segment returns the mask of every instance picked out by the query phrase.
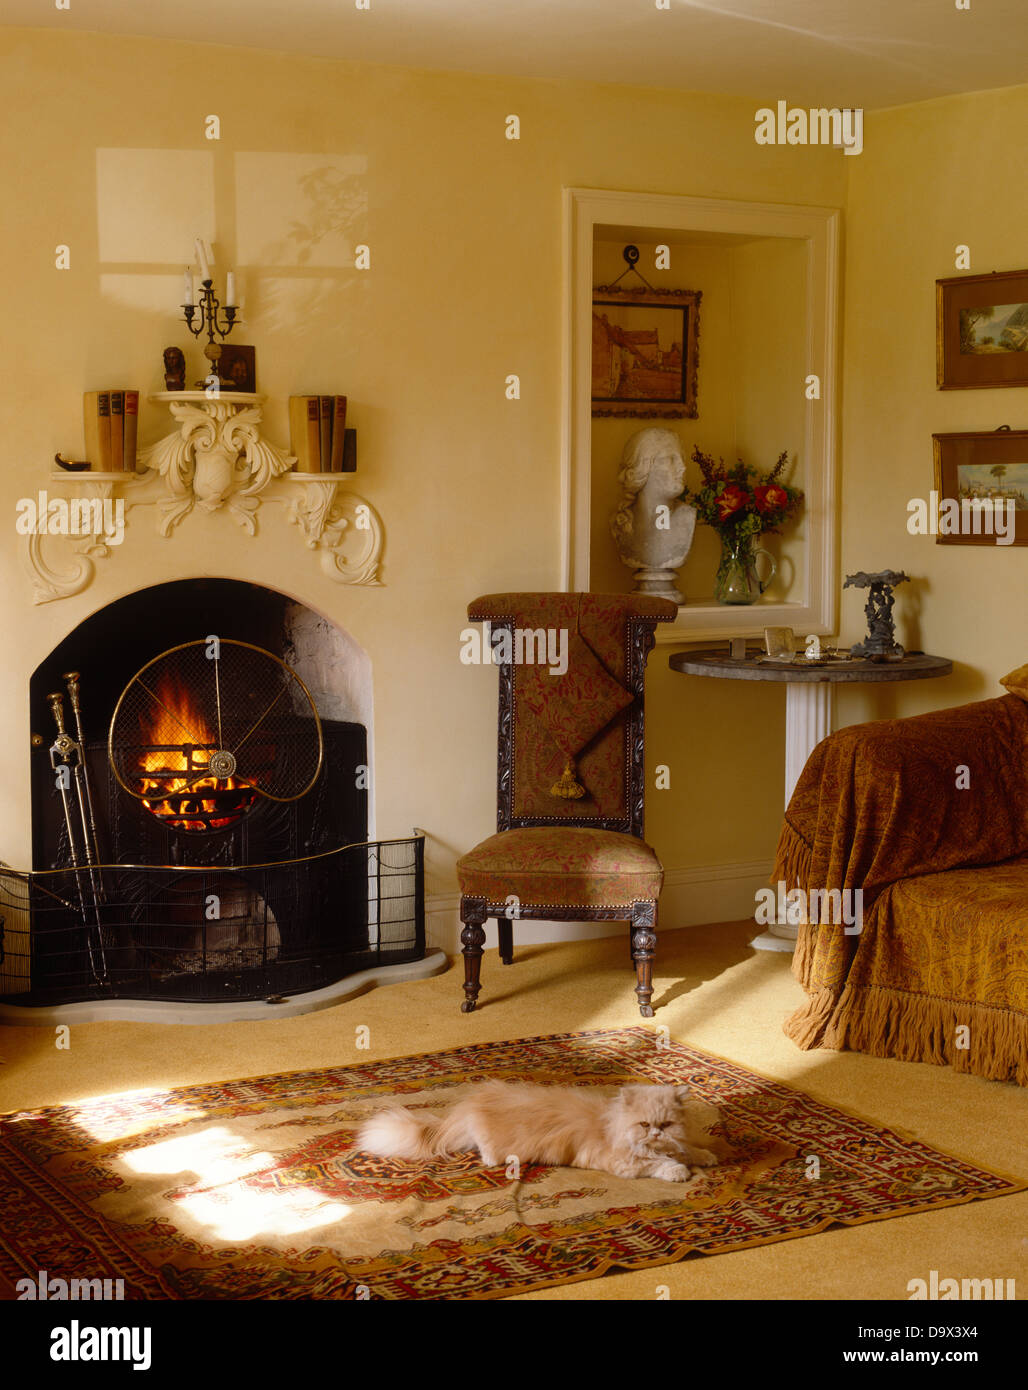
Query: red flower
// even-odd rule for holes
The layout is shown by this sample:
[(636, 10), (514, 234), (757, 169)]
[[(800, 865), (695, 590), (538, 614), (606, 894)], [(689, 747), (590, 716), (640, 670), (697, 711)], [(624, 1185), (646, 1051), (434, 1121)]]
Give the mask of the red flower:
[(715, 498), (715, 503), (722, 521), (726, 520), (746, 505), (748, 498), (746, 493), (735, 484), (727, 484)]
[(781, 486), (773, 483), (757, 487), (753, 490), (757, 508), (761, 513), (765, 513), (782, 509), (788, 505), (788, 495)]

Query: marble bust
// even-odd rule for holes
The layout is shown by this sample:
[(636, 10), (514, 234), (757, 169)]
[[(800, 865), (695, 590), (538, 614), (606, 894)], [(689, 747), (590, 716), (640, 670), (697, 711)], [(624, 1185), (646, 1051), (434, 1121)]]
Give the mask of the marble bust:
[(658, 595), (682, 605), (686, 600), (677, 587), (677, 570), (685, 561), (691, 547), (696, 521), (696, 510), (679, 499), (685, 484), (685, 468), (678, 436), (668, 429), (648, 428), (633, 434), (625, 445), (618, 477), (623, 492), (618, 509), (611, 517), (610, 528), (622, 563), (635, 571), (634, 592)]

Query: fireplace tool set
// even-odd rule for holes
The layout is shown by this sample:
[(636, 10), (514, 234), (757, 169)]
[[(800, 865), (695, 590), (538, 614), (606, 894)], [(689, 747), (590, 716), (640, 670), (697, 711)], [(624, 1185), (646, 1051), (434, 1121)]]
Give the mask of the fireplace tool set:
[[(189, 642), (159, 655), (134, 675), (116, 703), (108, 737), (108, 762), (120, 786), (172, 831), (210, 833), (233, 826), (259, 800), (296, 801), (310, 790), (321, 769), (323, 752), (320, 719), (305, 685), (285, 663), (259, 648), (229, 639)], [(107, 894), (83, 729), (79, 672), (64, 672), (70, 713), (66, 720), (64, 695), (57, 691), (47, 696), (57, 733), (48, 753), (60, 796), (74, 901), (58, 900), (81, 920), (92, 978), (101, 987), (110, 984), (107, 950), (116, 947), (118, 906)], [(302, 729), (287, 736), (282, 721)]]
[[(79, 672), (63, 673), (77, 737), (72, 737), (65, 725), (63, 695), (58, 691), (47, 696), (57, 729), (57, 736), (49, 749), (51, 766), (54, 770), (61, 799), (79, 911), (84, 927), (91, 971), (98, 984), (107, 983), (107, 967), (104, 949), (104, 930), (101, 915), (105, 894), (93, 800), (84, 749)], [(78, 813), (78, 830), (72, 800), (72, 782)]]

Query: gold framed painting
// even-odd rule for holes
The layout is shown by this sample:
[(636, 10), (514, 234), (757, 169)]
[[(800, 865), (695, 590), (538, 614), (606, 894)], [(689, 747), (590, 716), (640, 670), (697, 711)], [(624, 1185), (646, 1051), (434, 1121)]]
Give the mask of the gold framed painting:
[(1002, 427), (998, 430), (933, 434), (936, 497), (932, 501), (936, 519), (932, 526), (937, 544), (972, 545), (1028, 545), (1028, 430), (1015, 431)]
[(937, 281), (937, 386), (945, 390), (1028, 386), (1028, 270), (946, 278)]
[(640, 418), (697, 418), (697, 398), (699, 309), (703, 291), (677, 290), (622, 290), (612, 286), (599, 286), (593, 290), (592, 318), (592, 415)]

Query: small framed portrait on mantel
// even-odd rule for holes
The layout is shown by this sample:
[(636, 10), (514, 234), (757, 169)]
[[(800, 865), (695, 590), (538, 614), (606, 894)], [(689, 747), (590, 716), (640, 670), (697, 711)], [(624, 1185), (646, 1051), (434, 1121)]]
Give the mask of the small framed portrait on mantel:
[(1000, 428), (996, 430), (933, 434), (937, 520), (931, 527), (938, 544), (991, 545), (1028, 545), (1028, 431)]
[(226, 343), (222, 345), (218, 363), (218, 374), (222, 388), (231, 391), (256, 393), (255, 347), (246, 345)]
[(946, 278), (937, 281), (937, 386), (943, 390), (1028, 386), (1028, 270)]
[(697, 418), (697, 389), (699, 308), (703, 291), (631, 289), (601, 286), (593, 290), (592, 321), (592, 415), (640, 418)]

